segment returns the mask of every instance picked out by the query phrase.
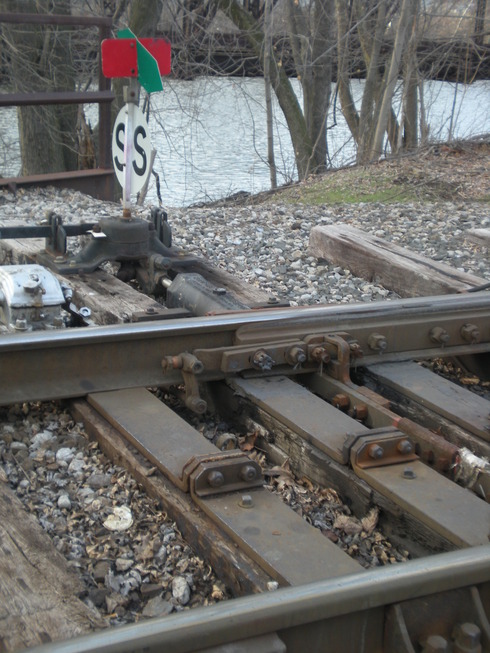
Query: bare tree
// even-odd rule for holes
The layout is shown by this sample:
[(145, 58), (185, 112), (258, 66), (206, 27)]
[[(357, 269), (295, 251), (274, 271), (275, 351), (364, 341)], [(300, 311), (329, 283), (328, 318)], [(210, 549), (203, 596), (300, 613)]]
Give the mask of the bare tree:
[(263, 63), (266, 50), (270, 63), (270, 72), (271, 84), (287, 123), (293, 145), (299, 179), (302, 179), (309, 175), (326, 169), (326, 118), (330, 99), (331, 71), (330, 58), (333, 46), (333, 0), (313, 0), (301, 7), (292, 0), (289, 4), (288, 25), (296, 67), (303, 91), (303, 107), (302, 109), (291, 83), (274, 49), (271, 49), (264, 36), (263, 17), (265, 5), (257, 3), (241, 5), (237, 0), (212, 0), (243, 33), (259, 59)]
[[(338, 73), (338, 88), (342, 109), (348, 125), (357, 145), (357, 161), (363, 163), (379, 157), (384, 149), (384, 142), (387, 137), (392, 153), (407, 147), (415, 147), (417, 142), (418, 124), (417, 120), (418, 84), (418, 74), (416, 59), (418, 0), (401, 0), (401, 8), (385, 0), (356, 0), (350, 5), (344, 0), (336, 0), (337, 19)], [(352, 62), (357, 53), (352, 47), (352, 41), (359, 43), (366, 71), (365, 84), (360, 109), (355, 106), (350, 84)], [(396, 88), (401, 78), (403, 85), (403, 108), (401, 124), (397, 119), (393, 104)], [(390, 49), (387, 34), (394, 24), (394, 38)]]

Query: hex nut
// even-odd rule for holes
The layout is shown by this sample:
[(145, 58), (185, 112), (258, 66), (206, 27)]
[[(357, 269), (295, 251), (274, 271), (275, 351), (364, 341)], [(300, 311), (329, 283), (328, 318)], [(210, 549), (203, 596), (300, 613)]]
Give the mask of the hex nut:
[(239, 502), (239, 506), (243, 508), (248, 509), (253, 507), (253, 501), (252, 496), (247, 494), (248, 495), (242, 495), (242, 496)]
[(368, 449), (368, 453), (369, 457), (375, 460), (377, 460), (381, 459), (384, 455), (384, 451), (382, 447), (380, 445), (376, 444), (372, 444)]
[(402, 439), (397, 445), (397, 450), (402, 454), (407, 455), (412, 453), (413, 451), (413, 447), (412, 443), (408, 440), (406, 439)]
[(329, 353), (325, 348), (321, 346), (316, 346), (311, 352), (310, 356), (313, 361), (325, 364), (329, 362), (331, 358)]
[(17, 318), (15, 322), (15, 328), (16, 330), (20, 330), (22, 331), (27, 330), (27, 320), (24, 318)]
[(444, 345), (449, 341), (450, 337), (449, 333), (441, 327), (433, 327), (430, 331), (429, 336), (431, 341)]
[(480, 644), (481, 632), (479, 627), (475, 624), (466, 622), (456, 626), (453, 633), (454, 641), (454, 653), (481, 653), (481, 648)]
[(381, 334), (377, 333), (371, 333), (368, 338), (368, 346), (371, 350), (376, 351), (382, 352), (386, 350), (387, 346), (387, 342), (386, 337)]
[(416, 478), (416, 474), (412, 467), (405, 467), (402, 473), (403, 478), (406, 479), (411, 480)]
[(199, 397), (195, 396), (192, 396), (187, 398), (185, 403), (188, 408), (197, 414), (201, 415), (205, 413), (207, 409), (207, 405), (206, 401)]
[(286, 355), (286, 359), (289, 364), (294, 365), (300, 365), (306, 361), (307, 359), (306, 355), (304, 351), (300, 346), (294, 345), (287, 351)]
[(480, 332), (477, 326), (469, 323), (462, 326), (460, 332), (462, 339), (471, 344), (478, 343), (480, 340)]
[(337, 408), (341, 410), (345, 410), (349, 407), (350, 403), (350, 400), (348, 396), (344, 394), (340, 393), (335, 395), (332, 399), (332, 405)]

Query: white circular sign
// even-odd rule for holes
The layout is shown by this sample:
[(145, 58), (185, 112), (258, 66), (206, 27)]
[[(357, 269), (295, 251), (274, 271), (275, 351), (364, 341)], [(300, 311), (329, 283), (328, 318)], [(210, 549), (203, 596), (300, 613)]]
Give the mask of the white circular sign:
[[(123, 189), (128, 181), (130, 181), (130, 193), (138, 192), (143, 186), (150, 171), (150, 164), (151, 146), (148, 123), (142, 111), (136, 105), (127, 103), (118, 114), (114, 126), (112, 140), (112, 156), (116, 176)], [(127, 143), (128, 153), (125, 148), (126, 138), (126, 128), (132, 134)], [(130, 179), (126, 172), (126, 165), (130, 166), (131, 170)]]

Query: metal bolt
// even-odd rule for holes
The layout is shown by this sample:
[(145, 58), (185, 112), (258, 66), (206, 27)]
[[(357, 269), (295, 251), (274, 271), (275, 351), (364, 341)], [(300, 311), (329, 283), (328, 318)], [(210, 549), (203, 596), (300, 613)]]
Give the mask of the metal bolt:
[(186, 399), (186, 406), (191, 410), (197, 414), (201, 415), (205, 413), (207, 409), (207, 405), (206, 401), (196, 396), (191, 396)]
[(267, 304), (272, 305), (279, 303), (278, 297), (270, 296), (267, 301)]
[[(189, 371), (193, 374), (197, 375), (202, 373), (204, 369), (204, 364), (199, 360), (195, 360), (194, 362), (193, 360), (189, 366)], [(185, 368), (187, 366), (184, 366), (184, 370)]]
[(252, 359), (252, 364), (257, 367), (263, 371), (270, 371), (275, 363), (275, 361), (269, 355), (265, 350), (261, 349), (256, 351)]
[(364, 404), (358, 404), (353, 407), (351, 414), (350, 412), (349, 414), (355, 419), (361, 421), (367, 419), (368, 415), (368, 407)]
[(466, 324), (461, 327), (460, 334), (463, 340), (472, 344), (480, 342), (480, 332), (477, 326), (473, 324)]
[(443, 637), (438, 635), (432, 635), (427, 638), (423, 648), (422, 653), (446, 653), (448, 650), (448, 644), (447, 640)]
[(410, 454), (413, 452), (413, 448), (412, 443), (408, 440), (404, 439), (399, 442), (397, 446), (397, 449), (400, 453), (405, 455)]
[(454, 644), (454, 653), (481, 653), (481, 648), (480, 643), (481, 633), (480, 629), (476, 624), (470, 623), (464, 623), (457, 626), (453, 632)]
[(91, 309), (87, 307), (81, 307), (79, 310), (79, 315), (85, 318), (89, 318), (91, 315)]
[(329, 362), (331, 357), (327, 350), (323, 347), (319, 346), (312, 350), (310, 355), (312, 360), (316, 362), (320, 362), (325, 364)]
[(387, 347), (387, 343), (386, 338), (382, 334), (376, 333), (371, 333), (368, 338), (368, 345), (370, 349), (374, 351), (378, 351), (381, 353), (385, 351)]
[(156, 309), (153, 307), (149, 307), (146, 309), (146, 313), (151, 315), (156, 313)]
[(354, 342), (350, 344), (350, 348), (351, 356), (354, 358), (361, 358), (363, 357), (363, 353), (362, 349), (358, 343)]
[(23, 330), (27, 330), (27, 319), (17, 318), (15, 322), (15, 329), (25, 331)]
[(226, 294), (227, 292), (225, 288), (220, 287), (218, 288), (214, 288), (212, 292), (216, 295), (220, 295), (221, 296)]
[(448, 342), (450, 338), (449, 334), (446, 330), (441, 327), (433, 327), (430, 331), (429, 336), (432, 341), (440, 344), (443, 346)]
[(289, 364), (294, 365), (300, 365), (305, 362), (307, 358), (305, 353), (303, 349), (299, 346), (295, 345), (288, 350), (286, 354), (286, 359)]
[(372, 459), (377, 460), (381, 459), (384, 455), (384, 451), (382, 447), (378, 444), (374, 444), (370, 446), (368, 450), (368, 454)]
[(416, 474), (412, 468), (410, 467), (405, 467), (402, 474), (403, 478), (406, 479), (411, 480), (416, 478)]
[(26, 281), (23, 285), (25, 292), (31, 294), (38, 294), (41, 290), (41, 282), (37, 275), (31, 275), (31, 278)]
[(335, 395), (332, 399), (332, 405), (338, 409), (342, 410), (346, 410), (349, 406), (350, 404), (350, 400), (348, 396), (340, 393)]
[(237, 439), (235, 435), (230, 433), (223, 433), (216, 437), (215, 444), (221, 451), (231, 450), (236, 448), (237, 444)]
[(253, 507), (253, 500), (251, 495), (242, 495), (241, 500), (240, 498), (239, 505), (240, 507), (248, 509)]
[(253, 465), (245, 464), (241, 469), (239, 473), (240, 479), (246, 482), (251, 482), (257, 479), (257, 469)]
[(223, 486), (225, 480), (224, 476), (221, 471), (216, 470), (212, 470), (214, 471), (210, 471), (207, 477), (207, 482), (210, 487), (215, 488), (219, 488)]

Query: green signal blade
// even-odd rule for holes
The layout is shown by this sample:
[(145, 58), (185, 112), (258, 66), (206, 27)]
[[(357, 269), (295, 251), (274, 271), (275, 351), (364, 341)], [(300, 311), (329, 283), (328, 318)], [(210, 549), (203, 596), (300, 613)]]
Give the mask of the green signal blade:
[(163, 86), (157, 61), (143, 45), (139, 41), (133, 32), (128, 28), (118, 31), (117, 38), (136, 38), (138, 74), (138, 80), (148, 93), (163, 91)]

